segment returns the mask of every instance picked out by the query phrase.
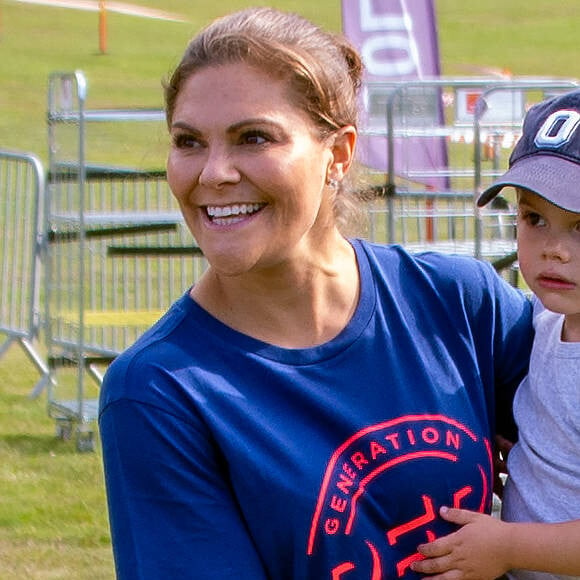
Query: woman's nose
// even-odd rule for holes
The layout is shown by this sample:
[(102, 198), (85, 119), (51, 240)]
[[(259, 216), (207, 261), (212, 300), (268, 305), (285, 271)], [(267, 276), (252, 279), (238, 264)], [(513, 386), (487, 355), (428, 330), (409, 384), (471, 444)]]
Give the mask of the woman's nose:
[(227, 184), (236, 183), (240, 180), (240, 174), (235, 165), (233, 158), (226, 148), (222, 147), (209, 147), (199, 177), (199, 183), (204, 186), (218, 189)]

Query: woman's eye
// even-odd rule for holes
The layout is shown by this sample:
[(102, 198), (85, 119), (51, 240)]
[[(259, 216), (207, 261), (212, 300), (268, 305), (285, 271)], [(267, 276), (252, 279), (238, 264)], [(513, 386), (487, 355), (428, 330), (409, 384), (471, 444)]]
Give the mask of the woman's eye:
[(256, 145), (261, 145), (266, 143), (270, 141), (269, 137), (262, 132), (258, 131), (247, 131), (241, 135), (241, 141), (243, 144)]
[(174, 146), (179, 149), (183, 149), (194, 148), (201, 146), (200, 142), (197, 138), (192, 135), (184, 134), (179, 134), (173, 137), (173, 142)]

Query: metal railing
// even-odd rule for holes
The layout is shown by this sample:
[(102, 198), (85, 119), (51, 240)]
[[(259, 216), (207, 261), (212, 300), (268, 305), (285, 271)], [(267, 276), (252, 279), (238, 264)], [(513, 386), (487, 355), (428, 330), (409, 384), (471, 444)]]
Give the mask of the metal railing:
[(38, 383), (33, 391), (33, 395), (42, 390), (49, 380), (49, 372), (46, 359), (38, 348), (42, 321), (41, 308), (41, 270), (43, 247), (43, 207), (45, 178), (43, 166), (37, 157), (32, 154), (0, 150), (0, 335), (4, 336), (0, 347), (0, 359), (14, 343), (22, 348), (41, 375)]

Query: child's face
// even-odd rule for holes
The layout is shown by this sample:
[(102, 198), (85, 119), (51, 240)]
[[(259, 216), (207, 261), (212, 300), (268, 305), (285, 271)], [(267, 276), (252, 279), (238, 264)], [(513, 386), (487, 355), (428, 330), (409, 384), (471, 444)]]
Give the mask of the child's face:
[(519, 267), (529, 287), (549, 310), (578, 318), (580, 325), (580, 214), (564, 210), (528, 190), (518, 190), (518, 206), (517, 229)]

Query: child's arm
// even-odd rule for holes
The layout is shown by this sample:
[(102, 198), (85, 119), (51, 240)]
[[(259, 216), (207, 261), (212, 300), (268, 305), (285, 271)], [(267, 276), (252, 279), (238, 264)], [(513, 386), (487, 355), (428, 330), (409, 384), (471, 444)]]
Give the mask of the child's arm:
[(420, 573), (435, 574), (431, 580), (493, 580), (509, 570), (518, 568), (574, 576), (580, 576), (580, 520), (560, 523), (521, 523), (505, 522), (488, 515), (458, 509), (442, 508), (440, 513), (444, 519), (462, 526), (458, 531), (427, 544), (420, 545), (417, 550), (427, 558), (414, 563), (412, 569)]

